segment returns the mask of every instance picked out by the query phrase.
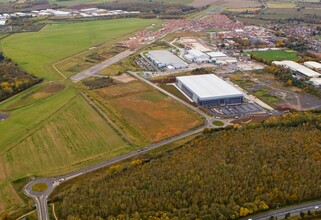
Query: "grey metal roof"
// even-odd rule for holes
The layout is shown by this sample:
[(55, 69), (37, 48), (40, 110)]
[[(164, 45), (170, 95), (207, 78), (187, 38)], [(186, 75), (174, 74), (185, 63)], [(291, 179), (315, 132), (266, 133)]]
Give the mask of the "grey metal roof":
[(188, 64), (186, 63), (178, 57), (170, 52), (166, 50), (156, 50), (152, 51), (149, 51), (147, 54), (148, 57), (153, 60), (157, 63), (159, 63), (163, 64), (167, 66), (170, 65), (176, 68), (187, 68), (188, 66)]
[(206, 100), (216, 98), (225, 98), (238, 97), (243, 96), (243, 93), (231, 85), (220, 78), (213, 74), (207, 74), (203, 75), (187, 76), (177, 77), (177, 81), (178, 80), (188, 88), (197, 96), (202, 100)]

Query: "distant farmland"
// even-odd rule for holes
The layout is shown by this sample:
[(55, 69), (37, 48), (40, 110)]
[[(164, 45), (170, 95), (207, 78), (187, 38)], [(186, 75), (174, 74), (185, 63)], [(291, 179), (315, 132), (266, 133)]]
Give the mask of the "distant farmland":
[(119, 41), (120, 38), (125, 38), (134, 32), (155, 22), (153, 19), (139, 19), (133, 18), (131, 19), (120, 19), (82, 22), (76, 23), (69, 23), (53, 24), (49, 25), (39, 32), (14, 34), (2, 41), (2, 46), (4, 53), (18, 63), (22, 68), (35, 75), (50, 80), (61, 79), (61, 76), (52, 68), (52, 64), (62, 59), (77, 53), (90, 47), (107, 41), (111, 45)]
[(269, 51), (258, 51), (250, 52), (250, 53), (255, 55), (259, 58), (261, 58), (265, 60), (272, 61), (288, 60), (292, 60), (294, 61), (298, 59), (298, 56), (296, 52), (291, 50), (273, 50)]

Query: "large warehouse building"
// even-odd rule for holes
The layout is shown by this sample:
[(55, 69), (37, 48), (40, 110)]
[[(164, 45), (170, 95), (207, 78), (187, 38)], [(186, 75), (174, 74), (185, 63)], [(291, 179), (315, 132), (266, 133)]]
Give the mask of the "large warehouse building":
[(297, 63), (293, 61), (290, 61), (287, 60), (283, 61), (275, 61), (271, 63), (277, 65), (282, 66), (288, 68), (292, 71), (298, 73), (303, 76), (305, 77), (312, 78), (316, 78), (321, 76), (321, 74), (320, 74), (313, 70), (303, 65)]
[(175, 69), (187, 68), (188, 66), (189, 65), (175, 55), (170, 52), (166, 50), (153, 50), (155, 51), (150, 51), (146, 54), (147, 58), (153, 62), (154, 64), (155, 65), (160, 68), (166, 68), (166, 67), (170, 69), (174, 68)]
[(195, 102), (199, 105), (204, 106), (213, 106), (224, 105), (239, 104), (243, 102), (243, 93), (234, 87), (218, 77), (213, 74), (207, 74), (203, 75), (188, 76), (176, 77), (176, 83), (177, 87)]

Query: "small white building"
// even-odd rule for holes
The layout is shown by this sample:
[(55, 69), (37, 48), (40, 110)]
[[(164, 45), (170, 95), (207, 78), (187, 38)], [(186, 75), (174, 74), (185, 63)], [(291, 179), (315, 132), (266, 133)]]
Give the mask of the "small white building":
[(2, 26), (6, 25), (6, 21), (8, 20), (5, 19), (1, 19), (0, 22), (0, 26)]
[(211, 62), (212, 61), (219, 65), (229, 64), (233, 64), (238, 62), (236, 58), (227, 56), (227, 55), (221, 52), (211, 52), (206, 54), (211, 58)]
[(321, 78), (311, 78), (309, 81), (316, 87), (321, 87)]
[(308, 62), (304, 62), (304, 65), (309, 68), (319, 71), (321, 70), (321, 63), (320, 63), (313, 61), (306, 61)]
[(55, 16), (62, 17), (67, 16), (71, 16), (71, 13), (70, 12), (62, 11), (53, 11), (53, 13)]
[(227, 56), (227, 55), (221, 52), (210, 52), (206, 54), (208, 55), (208, 56), (213, 59), (214, 58), (228, 57)]

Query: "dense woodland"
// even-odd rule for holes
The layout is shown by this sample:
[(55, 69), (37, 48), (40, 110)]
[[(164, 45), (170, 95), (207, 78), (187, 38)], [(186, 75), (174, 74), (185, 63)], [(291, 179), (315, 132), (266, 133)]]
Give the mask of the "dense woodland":
[(42, 81), (43, 80), (27, 73), (22, 70), (9, 59), (5, 59), (1, 53), (0, 56), (0, 101), (4, 100), (15, 94), (16, 94)]
[(52, 201), (56, 203), (56, 210), (59, 219), (228, 219), (234, 219), (274, 207), (312, 199), (321, 198), (321, 133), (320, 129), (321, 121), (321, 116), (309, 113), (296, 113), (278, 118), (270, 118), (262, 124), (256, 124), (245, 126), (236, 125), (223, 130), (205, 130), (202, 134), (183, 146), (158, 156), (146, 155), (129, 163), (125, 163), (111, 167), (100, 175), (93, 175), (94, 178), (83, 178), (59, 188), (59, 192), (55, 192)]
[(194, 7), (185, 5), (175, 4), (168, 4), (161, 2), (156, 2), (148, 1), (144, 2), (142, 1), (132, 2), (116, 1), (112, 1), (103, 4), (98, 7), (110, 10), (118, 10), (135, 11), (139, 11), (142, 13), (147, 13), (159, 15), (181, 15), (187, 13), (192, 12), (196, 10)]

